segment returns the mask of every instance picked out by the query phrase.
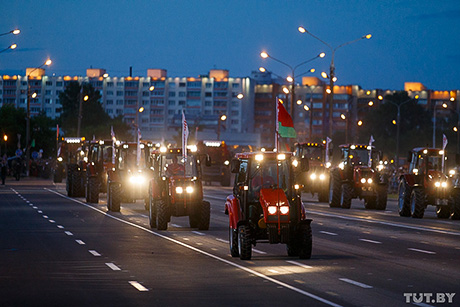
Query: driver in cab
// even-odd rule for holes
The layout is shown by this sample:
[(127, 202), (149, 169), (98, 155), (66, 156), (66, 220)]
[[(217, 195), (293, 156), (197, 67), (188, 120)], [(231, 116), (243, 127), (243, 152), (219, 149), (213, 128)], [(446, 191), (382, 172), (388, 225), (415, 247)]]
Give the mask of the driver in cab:
[(172, 159), (172, 163), (168, 164), (166, 168), (166, 175), (170, 177), (173, 176), (185, 175), (185, 169), (183, 164), (178, 163), (178, 161), (177, 156), (173, 156)]

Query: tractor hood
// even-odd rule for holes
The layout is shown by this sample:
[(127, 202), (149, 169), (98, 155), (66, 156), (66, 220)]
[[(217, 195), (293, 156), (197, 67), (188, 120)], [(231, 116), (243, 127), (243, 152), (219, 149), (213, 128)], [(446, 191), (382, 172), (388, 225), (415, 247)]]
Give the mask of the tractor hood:
[(289, 203), (285, 194), (283, 190), (279, 188), (275, 189), (261, 189), (260, 194), (260, 202), (262, 206), (262, 207), (277, 206), (289, 206)]

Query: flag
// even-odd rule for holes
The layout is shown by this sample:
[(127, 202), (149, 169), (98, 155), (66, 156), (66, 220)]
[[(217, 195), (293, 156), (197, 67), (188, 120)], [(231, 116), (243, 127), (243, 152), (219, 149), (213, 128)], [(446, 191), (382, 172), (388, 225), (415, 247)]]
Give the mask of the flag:
[(57, 123), (57, 132), (56, 137), (58, 141), (59, 139), (59, 126)]
[(141, 158), (141, 150), (140, 146), (141, 132), (139, 128), (137, 130), (137, 166), (139, 166)]
[(443, 134), (443, 142), (442, 149), (444, 150), (446, 146), (448, 143), (448, 142), (447, 138), (445, 134)]
[(279, 99), (278, 98), (277, 105), (277, 131), (280, 137), (294, 138), (296, 137), (296, 133), (295, 131), (293, 122), (291, 117), (281, 103)]
[(369, 143), (369, 146), (372, 146), (372, 143), (376, 141), (375, 140), (372, 135), (371, 135)]
[(189, 133), (189, 131), (187, 123), (185, 117), (184, 111), (182, 109), (182, 149), (184, 161), (186, 160), (187, 156), (187, 141)]
[(329, 144), (333, 141), (328, 137), (326, 137), (326, 147), (325, 151), (326, 149), (325, 156), (325, 162), (328, 163), (330, 159), (329, 154)]
[(111, 130), (112, 146), (112, 164), (115, 165), (115, 161), (116, 157), (115, 149), (116, 139), (115, 134), (113, 128), (113, 126), (111, 126)]
[(376, 141), (375, 140), (371, 134), (371, 136), (369, 142), (369, 153), (368, 166), (371, 167), (372, 167), (372, 143)]

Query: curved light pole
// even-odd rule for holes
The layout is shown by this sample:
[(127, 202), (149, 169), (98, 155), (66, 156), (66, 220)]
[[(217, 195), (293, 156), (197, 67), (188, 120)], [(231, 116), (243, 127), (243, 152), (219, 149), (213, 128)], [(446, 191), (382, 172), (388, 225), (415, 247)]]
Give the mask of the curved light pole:
[[(436, 110), (438, 106), (439, 105), (435, 104), (433, 110), (433, 133), (432, 137), (433, 143), (433, 148), (436, 148)], [(439, 107), (445, 108), (445, 109), (447, 108), (447, 104), (445, 102)]]
[(291, 92), (290, 106), (290, 112), (289, 112), (294, 122), (294, 112), (293, 112), (295, 96), (295, 79), (296, 77), (295, 72), (297, 68), (318, 58), (323, 58), (325, 57), (325, 53), (323, 52), (312, 58), (298, 64), (294, 66), (292, 66), (285, 62), (273, 57), (266, 52), (265, 51), (260, 53), (260, 56), (265, 59), (269, 58), (287, 67), (291, 70), (291, 75), (287, 78), (291, 78), (287, 81), (291, 83), (291, 87), (290, 94)]
[(17, 35), (21, 32), (20, 31), (19, 29), (15, 29), (8, 32), (2, 33), (1, 32), (0, 36), (8, 35), (9, 34)]
[(222, 114), (218, 119), (217, 136), (217, 140), (220, 141), (220, 137), (221, 123), (222, 122), (226, 121), (227, 117), (225, 114)]
[(332, 128), (333, 118), (332, 114), (333, 112), (333, 105), (334, 85), (335, 80), (336, 82), (335, 75), (335, 67), (334, 63), (335, 53), (338, 49), (344, 46), (354, 43), (363, 39), (369, 39), (373, 36), (370, 34), (368, 34), (359, 38), (341, 44), (334, 48), (332, 46), (310, 32), (305, 28), (299, 25), (298, 30), (301, 33), (306, 33), (308, 34), (322, 43), (326, 46), (331, 50), (331, 58), (329, 78), (329, 83), (330, 93), (328, 97), (329, 111), (329, 129), (328, 133), (332, 138), (333, 126)]
[(12, 50), (17, 48), (17, 44), (13, 44), (8, 47), (2, 50), (0, 50), (0, 53), (2, 53), (8, 50)]
[(26, 77), (27, 77), (27, 95), (26, 126), (26, 176), (29, 176), (29, 168), (30, 152), (30, 148), (29, 144), (30, 140), (30, 97), (34, 98), (38, 95), (36, 93), (30, 94), (30, 85), (29, 78), (32, 73), (37, 70), (43, 67), (44, 66), (48, 66), (52, 64), (52, 60), (48, 59), (41, 65), (37, 67), (30, 71)]

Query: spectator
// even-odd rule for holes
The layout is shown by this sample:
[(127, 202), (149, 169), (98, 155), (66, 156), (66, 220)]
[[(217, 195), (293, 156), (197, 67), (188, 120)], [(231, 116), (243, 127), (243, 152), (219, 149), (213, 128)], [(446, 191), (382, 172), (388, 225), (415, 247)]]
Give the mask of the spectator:
[(6, 176), (8, 167), (8, 163), (6, 154), (5, 153), (1, 159), (0, 163), (1, 169), (1, 173), (2, 185), (5, 185)]

